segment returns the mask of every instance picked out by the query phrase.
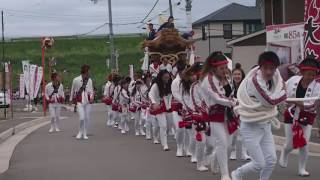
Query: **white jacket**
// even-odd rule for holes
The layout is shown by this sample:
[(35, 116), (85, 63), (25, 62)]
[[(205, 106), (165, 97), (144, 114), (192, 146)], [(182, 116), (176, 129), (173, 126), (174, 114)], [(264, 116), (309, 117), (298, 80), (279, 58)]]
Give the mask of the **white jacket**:
[[(55, 102), (53, 103), (58, 103), (58, 100), (61, 98), (65, 98), (63, 87), (63, 86), (61, 83), (58, 89), (58, 92), (56, 93), (52, 93), (54, 92), (54, 88), (52, 82), (51, 82), (47, 84), (45, 88), (45, 96), (47, 101), (50, 101), (48, 100)], [(51, 95), (51, 100), (50, 98)]]
[(124, 89), (122, 89), (119, 96), (119, 100), (120, 104), (124, 106), (128, 106), (130, 102), (130, 96), (128, 95), (128, 91)]
[(114, 86), (112, 82), (108, 81), (105, 86), (103, 94), (105, 97), (112, 97), (113, 92), (114, 90)]
[(114, 88), (113, 99), (113, 103), (119, 103), (120, 99), (120, 92), (121, 88), (120, 85), (118, 85)]
[[(92, 101), (94, 98), (94, 93), (93, 86), (91, 78), (89, 78), (86, 86), (84, 91), (82, 93), (82, 104), (86, 104), (89, 103), (89, 100), (88, 98), (89, 96)], [(72, 88), (71, 87), (70, 101), (72, 101), (75, 97), (77, 93), (80, 89), (82, 85), (82, 75), (79, 76), (73, 79)]]
[[(288, 99), (289, 98), (296, 98), (296, 94), (297, 88), (299, 83), (302, 78), (302, 76), (293, 76), (286, 82), (287, 92)], [(313, 80), (308, 86), (305, 96), (305, 98), (315, 97), (319, 97), (320, 95), (320, 82), (316, 80)], [(315, 106), (316, 104), (316, 100), (310, 100), (302, 102), (304, 103), (304, 110), (309, 112), (316, 113), (315, 111), (317, 107)], [(295, 106), (296, 105), (292, 105), (288, 108), (291, 108)]]
[(168, 111), (171, 107), (171, 105), (172, 95), (170, 94), (161, 98), (160, 95), (158, 85), (155, 83), (154, 83), (151, 88), (149, 94), (149, 98), (152, 104), (156, 104), (160, 105), (160, 102), (163, 101), (164, 101), (166, 108)]
[(192, 102), (190, 106), (191, 107), (193, 111), (198, 111), (200, 110), (195, 107), (206, 109), (204, 107), (204, 99), (201, 93), (203, 91), (200, 91), (200, 85), (201, 85), (199, 81), (195, 82), (191, 85), (190, 91), (190, 95)]
[(179, 74), (178, 74), (174, 80), (173, 81), (171, 85), (172, 96), (173, 96), (175, 100), (176, 100), (180, 103), (182, 103), (182, 93), (181, 82), (181, 78)]
[(207, 75), (202, 81), (200, 85), (201, 94), (205, 97), (204, 100), (206, 104), (208, 107), (213, 106), (217, 104), (224, 106), (231, 107), (233, 106), (235, 102), (233, 99), (225, 97), (225, 91), (223, 87), (219, 81), (216, 77), (217, 76), (212, 75), (213, 86), (210, 85), (209, 80), (209, 75)]

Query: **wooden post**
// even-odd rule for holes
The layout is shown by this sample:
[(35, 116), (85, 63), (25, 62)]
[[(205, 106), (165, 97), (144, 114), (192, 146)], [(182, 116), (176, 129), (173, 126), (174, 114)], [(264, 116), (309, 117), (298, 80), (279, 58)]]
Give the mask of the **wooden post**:
[(43, 109), (43, 113), (45, 117), (46, 115), (46, 104), (45, 89), (45, 46), (42, 46), (42, 69), (43, 67), (42, 76), (42, 93), (41, 91), (42, 95)]

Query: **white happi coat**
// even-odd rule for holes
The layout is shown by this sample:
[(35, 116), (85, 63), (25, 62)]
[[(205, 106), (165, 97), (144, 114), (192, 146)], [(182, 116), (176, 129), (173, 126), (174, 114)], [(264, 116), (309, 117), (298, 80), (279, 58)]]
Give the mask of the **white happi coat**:
[(113, 103), (115, 104), (119, 103), (120, 99), (120, 93), (121, 87), (122, 86), (118, 85), (114, 88), (113, 99)]
[(108, 98), (112, 97), (114, 89), (115, 88), (112, 82), (108, 81), (105, 86), (103, 94), (105, 97), (110, 97)]
[[(293, 76), (286, 82), (287, 90), (287, 97), (290, 98), (296, 98), (296, 93), (298, 86), (299, 83), (302, 78), (302, 76)], [(319, 97), (320, 95), (320, 81), (316, 80), (313, 80), (308, 86), (305, 96), (305, 98), (315, 97)], [(316, 113), (316, 100), (308, 100), (310, 101), (305, 101), (303, 102), (304, 106), (304, 111), (310, 112), (312, 113)], [(290, 105), (289, 109), (294, 107), (296, 105)]]
[(127, 90), (123, 89), (121, 89), (119, 97), (119, 101), (122, 106), (127, 107), (129, 106), (130, 101), (130, 97)]
[(173, 81), (171, 85), (172, 97), (173, 95), (174, 99), (180, 103), (182, 103), (182, 95), (181, 80), (180, 74), (177, 74), (176, 78)]
[(190, 95), (192, 103), (191, 102), (190, 107), (193, 111), (198, 112), (200, 111), (200, 109), (205, 110), (206, 110), (204, 106), (205, 106), (204, 99), (202, 96), (200, 89), (200, 85), (201, 85), (199, 81), (194, 82), (191, 86), (190, 91)]
[(165, 105), (167, 110), (171, 109), (171, 105), (172, 95), (170, 94), (166, 96), (165, 95), (162, 99), (160, 96), (158, 85), (155, 83), (154, 83), (151, 88), (149, 94), (149, 98), (152, 104), (156, 104), (160, 105), (160, 102), (163, 101), (164, 101)]
[[(89, 101), (94, 99), (94, 93), (93, 86), (91, 78), (89, 78), (85, 89), (82, 93), (82, 102), (79, 103), (86, 104), (90, 103), (91, 102)], [(80, 89), (82, 85), (83, 80), (81, 75), (73, 79), (72, 88), (71, 87), (70, 101), (72, 101), (74, 97), (75, 97), (77, 93)]]
[(149, 68), (150, 74), (151, 72), (152, 77), (156, 77), (158, 74), (160, 70), (160, 66), (159, 64), (157, 68), (156, 69), (153, 63), (151, 64), (150, 64)]
[[(45, 88), (45, 96), (47, 101), (50, 101), (50, 103), (62, 103), (58, 101), (60, 100), (59, 99), (63, 98), (64, 99), (65, 97), (63, 87), (63, 86), (61, 83), (58, 89), (58, 93), (53, 93), (54, 90), (52, 82), (51, 82), (47, 84)], [(51, 97), (50, 99), (50, 95), (52, 95)]]
[(160, 66), (160, 70), (166, 70), (170, 73), (172, 73), (172, 65), (168, 63), (167, 65), (161, 64)]
[(234, 104), (234, 100), (230, 98), (225, 97), (225, 91), (223, 87), (219, 81), (216, 77), (217, 76), (212, 75), (213, 85), (213, 87), (212, 88), (209, 82), (209, 75), (207, 75), (202, 81), (200, 85), (201, 93), (203, 95), (205, 103), (208, 107), (213, 106), (217, 104), (224, 106), (230, 107)]

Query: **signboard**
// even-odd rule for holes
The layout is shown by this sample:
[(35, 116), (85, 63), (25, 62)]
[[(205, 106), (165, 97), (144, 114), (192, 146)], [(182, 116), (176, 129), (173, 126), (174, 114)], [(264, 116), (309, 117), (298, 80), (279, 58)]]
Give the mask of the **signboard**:
[(314, 59), (319, 59), (320, 51), (320, 14), (319, 16), (320, 8), (320, 1), (318, 0), (305, 0), (305, 13), (304, 17), (305, 25), (304, 37), (305, 55), (307, 57), (316, 58)]
[(287, 24), (275, 25), (267, 26), (267, 42), (274, 42), (272, 43), (287, 41), (298, 41), (302, 39), (303, 39), (304, 27), (304, 23), (297, 23), (295, 24)]

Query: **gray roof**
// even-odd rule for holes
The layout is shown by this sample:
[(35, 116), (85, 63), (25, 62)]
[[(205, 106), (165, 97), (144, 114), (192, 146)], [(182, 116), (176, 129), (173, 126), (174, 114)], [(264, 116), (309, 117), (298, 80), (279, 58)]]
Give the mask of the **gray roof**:
[(232, 3), (228, 5), (204, 17), (198, 20), (193, 23), (193, 26), (197, 26), (208, 23), (208, 22), (221, 21), (234, 21), (253, 20), (261, 20), (261, 16), (260, 9), (254, 6), (245, 6), (240, 4), (234, 3)]

